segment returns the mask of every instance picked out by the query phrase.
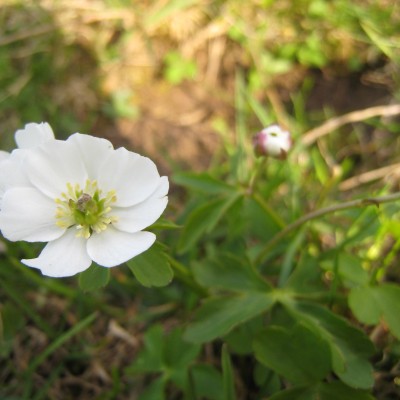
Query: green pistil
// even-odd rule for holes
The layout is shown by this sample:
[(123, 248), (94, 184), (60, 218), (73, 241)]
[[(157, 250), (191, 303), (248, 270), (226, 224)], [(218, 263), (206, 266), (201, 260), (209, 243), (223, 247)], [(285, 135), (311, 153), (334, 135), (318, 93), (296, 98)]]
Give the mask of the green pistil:
[(75, 225), (78, 231), (77, 235), (85, 238), (89, 238), (93, 232), (98, 233), (106, 229), (109, 224), (117, 221), (116, 217), (110, 216), (110, 212), (112, 211), (111, 204), (116, 202), (116, 198), (115, 191), (109, 191), (105, 197), (101, 196), (102, 192), (97, 186), (97, 182), (88, 180), (84, 189), (82, 190), (79, 185), (72, 186), (71, 184), (67, 183), (67, 192), (61, 194), (61, 198), (55, 200), (57, 204), (56, 215), (56, 224), (61, 227), (68, 228)]

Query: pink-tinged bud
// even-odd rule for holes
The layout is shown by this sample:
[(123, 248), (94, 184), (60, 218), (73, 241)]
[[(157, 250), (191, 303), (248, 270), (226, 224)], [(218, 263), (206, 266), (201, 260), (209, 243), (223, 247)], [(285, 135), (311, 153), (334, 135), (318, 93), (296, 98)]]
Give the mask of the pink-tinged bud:
[(287, 154), (290, 149), (292, 145), (291, 137), (289, 132), (284, 130), (278, 124), (274, 124), (265, 128), (259, 132), (254, 136), (253, 143), (255, 154), (259, 156), (268, 156), (284, 160), (287, 156)]

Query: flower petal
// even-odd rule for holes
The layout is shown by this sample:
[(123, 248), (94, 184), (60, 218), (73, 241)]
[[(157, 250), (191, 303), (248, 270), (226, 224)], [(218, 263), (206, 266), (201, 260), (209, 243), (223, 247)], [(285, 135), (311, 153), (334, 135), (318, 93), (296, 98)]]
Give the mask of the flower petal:
[(86, 239), (80, 237), (76, 237), (76, 231), (72, 228), (67, 230), (63, 236), (56, 240), (49, 242), (43, 250), (38, 258), (20, 260), (26, 265), (30, 267), (36, 268), (41, 270), (42, 274), (52, 277), (66, 277), (74, 275), (85, 270), (90, 266), (92, 262), (86, 250)]
[(90, 257), (99, 265), (107, 267), (112, 267), (127, 261), (148, 249), (154, 242), (156, 237), (153, 233), (147, 232), (128, 233), (119, 231), (110, 226), (106, 230), (98, 234), (94, 234), (87, 240), (87, 250)]
[(120, 230), (131, 233), (140, 231), (154, 223), (161, 215), (167, 206), (168, 198), (166, 195), (168, 193), (169, 185), (168, 178), (165, 176), (160, 178), (159, 185), (149, 198), (142, 202), (131, 207), (113, 207), (111, 215), (117, 217), (118, 221), (112, 224), (114, 227)]
[(56, 206), (54, 202), (34, 188), (22, 188), (18, 187), (7, 190), (2, 201), (2, 207), (0, 213), (0, 229), (4, 237), (12, 241), (24, 240), (29, 242), (42, 241), (50, 241), (58, 238), (64, 233), (65, 229), (58, 227), (56, 224), (55, 214)]
[(26, 171), (29, 179), (33, 185), (46, 195), (54, 199), (60, 196), (61, 193), (66, 191), (66, 184), (70, 183), (73, 185), (78, 184), (82, 187), (84, 186), (88, 177), (84, 164), (75, 146), (71, 142), (65, 141), (53, 140), (45, 143), (39, 147), (29, 151), (24, 160), (24, 168)]
[(169, 181), (167, 176), (162, 176), (160, 179), (159, 184), (157, 188), (152, 194), (150, 197), (153, 198), (160, 198), (167, 195), (169, 190)]
[(124, 148), (119, 148), (111, 153), (110, 155), (101, 166), (97, 180), (100, 188), (105, 192), (116, 190), (117, 200), (116, 206), (124, 207), (131, 206), (140, 203), (151, 195), (159, 185), (160, 177), (156, 166), (150, 159), (129, 151)]
[(10, 155), (11, 154), (5, 151), (1, 150), (0, 151), (0, 162), (5, 160), (8, 159), (8, 158)]
[(84, 163), (90, 179), (97, 179), (99, 167), (105, 159), (109, 156), (110, 152), (114, 151), (112, 143), (105, 139), (83, 134), (77, 133), (70, 136), (67, 141), (74, 143), (78, 150)]
[(148, 199), (141, 203), (131, 207), (114, 207), (110, 215), (118, 217), (118, 221), (112, 224), (114, 227), (125, 232), (137, 232), (142, 230), (157, 221), (167, 206), (168, 200), (167, 196), (160, 199), (156, 198)]
[(54, 134), (51, 127), (48, 123), (43, 122), (39, 124), (35, 123), (30, 123), (25, 125), (25, 129), (17, 130), (15, 134), (15, 140), (17, 144), (18, 148), (22, 149), (29, 148), (33, 148), (49, 140), (54, 140)]
[(12, 187), (16, 187), (21, 186), (30, 187), (31, 185), (29, 181), (22, 171), (21, 166), (23, 156), (26, 150), (15, 149), (8, 158), (0, 162), (0, 207), (1, 209), (1, 204), (5, 191)]

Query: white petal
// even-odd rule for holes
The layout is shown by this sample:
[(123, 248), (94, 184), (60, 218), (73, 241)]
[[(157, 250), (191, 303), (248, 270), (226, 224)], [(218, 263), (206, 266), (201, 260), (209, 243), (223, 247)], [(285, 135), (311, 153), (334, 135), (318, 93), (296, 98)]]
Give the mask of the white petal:
[(163, 197), (167, 195), (169, 190), (169, 181), (167, 176), (162, 176), (160, 179), (159, 184), (156, 190), (152, 193), (151, 198), (159, 198)]
[(46, 195), (54, 199), (60, 196), (61, 193), (66, 191), (66, 184), (70, 183), (73, 185), (78, 184), (83, 188), (88, 177), (86, 170), (79, 153), (77, 152), (76, 147), (72, 143), (65, 141), (53, 140), (45, 143), (39, 147), (31, 150), (26, 156), (24, 160), (24, 168), (31, 183)]
[(27, 153), (27, 150), (15, 149), (9, 156), (9, 157), (0, 163), (0, 184), (6, 188), (20, 186), (31, 186), (29, 181), (27, 177), (24, 173), (22, 164), (24, 157)]
[(0, 150), (0, 162), (5, 160), (8, 159), (8, 158), (10, 155), (11, 154), (5, 151)]
[(167, 196), (160, 199), (156, 198), (148, 199), (141, 203), (131, 207), (120, 208), (115, 206), (110, 214), (117, 217), (118, 221), (112, 225), (118, 229), (127, 232), (137, 232), (142, 230), (157, 221), (167, 206), (168, 200)]
[(0, 162), (0, 210), (1, 208), (1, 203), (5, 192), (12, 187), (25, 186), (30, 187), (31, 185), (29, 181), (22, 171), (21, 166), (22, 161), (20, 156), (25, 150), (14, 150), (8, 158)]
[(17, 146), (21, 149), (29, 148), (33, 148), (49, 140), (54, 140), (54, 134), (49, 124), (43, 122), (39, 124), (35, 123), (30, 123), (25, 125), (25, 129), (17, 130), (15, 134), (15, 139)]
[(127, 261), (148, 249), (154, 242), (156, 238), (154, 234), (149, 232), (144, 232), (128, 233), (119, 231), (110, 226), (106, 230), (98, 234), (94, 234), (87, 240), (87, 250), (90, 257), (99, 265), (107, 267), (112, 267)]
[(78, 150), (84, 163), (90, 179), (97, 179), (99, 167), (102, 163), (109, 155), (113, 150), (113, 145), (109, 141), (105, 139), (83, 134), (77, 133), (70, 136), (67, 141), (74, 143)]
[(151, 195), (159, 185), (160, 177), (155, 165), (150, 159), (129, 151), (123, 148), (119, 148), (111, 153), (102, 165), (99, 171), (98, 182), (101, 189), (105, 192), (112, 190), (116, 190), (117, 200), (117, 205), (121, 207), (131, 206), (140, 203)]
[(268, 154), (275, 157), (280, 155), (281, 153), (282, 145), (282, 141), (278, 138), (271, 136), (266, 136), (265, 141), (265, 146), (267, 150), (267, 154)]
[(37, 190), (33, 188), (13, 188), (6, 191), (2, 201), (2, 207), (0, 213), (0, 229), (4, 237), (12, 241), (24, 240), (30, 242), (41, 241), (43, 242), (53, 240), (60, 237), (65, 230), (56, 225), (55, 211), (56, 207), (55, 203)]
[(42, 274), (52, 277), (66, 277), (74, 275), (87, 269), (91, 264), (91, 260), (86, 251), (86, 239), (80, 237), (76, 237), (76, 232), (74, 228), (70, 228), (58, 239), (48, 243), (38, 258), (20, 260), (26, 265), (30, 267), (36, 268), (41, 270)]

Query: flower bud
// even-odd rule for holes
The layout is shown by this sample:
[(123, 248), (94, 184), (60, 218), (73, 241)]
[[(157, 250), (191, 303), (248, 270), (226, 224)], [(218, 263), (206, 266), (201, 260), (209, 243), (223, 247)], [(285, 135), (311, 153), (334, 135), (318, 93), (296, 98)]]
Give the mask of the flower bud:
[(273, 124), (265, 128), (256, 134), (253, 139), (253, 143), (255, 154), (259, 156), (269, 156), (283, 160), (286, 159), (288, 151), (289, 151), (292, 145), (291, 137), (289, 132), (283, 129), (277, 124)]

